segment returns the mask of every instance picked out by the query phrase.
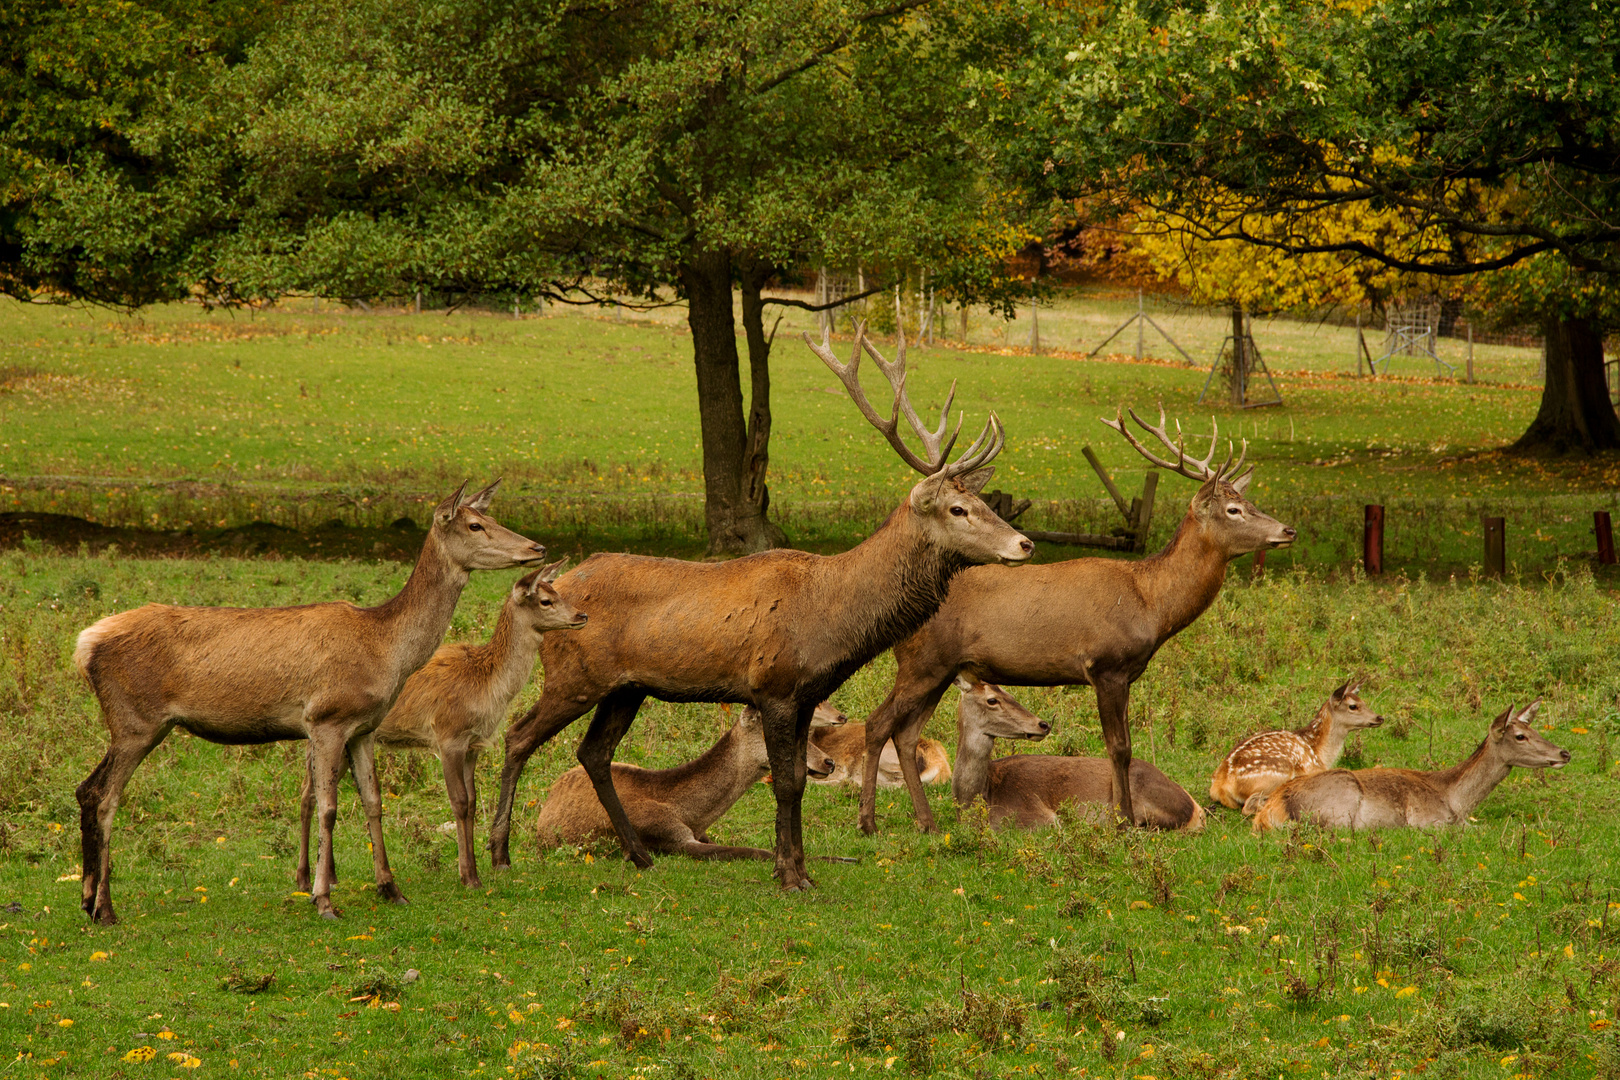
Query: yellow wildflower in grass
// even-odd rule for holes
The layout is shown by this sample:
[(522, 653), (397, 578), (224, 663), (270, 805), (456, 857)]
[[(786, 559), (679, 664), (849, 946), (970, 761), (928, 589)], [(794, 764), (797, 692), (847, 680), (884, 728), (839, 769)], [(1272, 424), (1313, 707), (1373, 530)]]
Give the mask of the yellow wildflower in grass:
[(132, 1049), (122, 1056), (121, 1060), (127, 1063), (140, 1064), (153, 1060), (156, 1056), (156, 1050), (149, 1046), (143, 1045)]
[(1418, 988), (1414, 986), (1407, 986), (1397, 991), (1395, 995), (1398, 999), (1406, 998), (1414, 996), (1418, 993)]

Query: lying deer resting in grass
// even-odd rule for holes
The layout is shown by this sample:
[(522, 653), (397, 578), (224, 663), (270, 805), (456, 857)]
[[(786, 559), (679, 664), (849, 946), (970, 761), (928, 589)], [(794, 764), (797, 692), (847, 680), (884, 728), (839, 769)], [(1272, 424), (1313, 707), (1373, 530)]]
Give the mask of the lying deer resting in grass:
[(1570, 753), (1547, 740), (1530, 725), (1541, 706), (1539, 698), (1517, 713), (1511, 705), (1492, 722), (1484, 740), (1467, 759), (1450, 769), (1435, 771), (1381, 768), (1357, 770), (1335, 770), (1289, 781), (1274, 791), (1254, 817), (1254, 830), (1261, 833), (1291, 820), (1310, 821), (1327, 827), (1357, 830), (1404, 827), (1429, 827), (1462, 823), (1515, 766), (1559, 769), (1570, 760)]
[[(947, 414), (933, 431), (920, 420), (906, 393), (903, 337), (898, 359), (887, 362), (858, 326), (851, 362), (840, 364), (827, 347), (806, 341), (842, 382), (863, 415), (922, 478), (879, 529), (854, 549), (832, 556), (777, 549), (713, 564), (619, 554), (595, 554), (556, 582), (560, 594), (593, 614), (589, 626), (573, 633), (547, 636), (541, 647), (546, 679), (537, 705), (507, 727), (500, 797), (490, 830), (491, 865), (508, 867), (511, 814), (523, 765), (537, 749), (584, 713), (596, 709), (577, 753), (630, 859), (643, 868), (653, 861), (616, 795), (611, 758), (645, 698), (753, 704), (762, 714), (777, 806), (774, 874), (784, 890), (803, 890), (813, 884), (805, 867), (801, 814), (811, 717), (816, 706), (870, 660), (920, 627), (938, 608), (953, 577), (968, 566), (987, 563), (1022, 564), (1033, 552), (1033, 543), (1002, 521), (976, 494), (993, 473), (988, 464), (1005, 442), (994, 412), (976, 442), (951, 463), (956, 434), (947, 435)], [(875, 361), (893, 390), (893, 410), (887, 419), (878, 414), (860, 387), (858, 368), (863, 353)], [(902, 414), (926, 450), (919, 456), (898, 434)]]
[[(509, 592), (487, 645), (451, 644), (441, 646), (421, 669), (411, 675), (389, 713), (374, 733), (376, 743), (392, 748), (429, 751), (439, 758), (456, 824), (459, 875), (466, 888), (480, 888), (473, 833), (477, 806), (476, 763), (480, 751), (489, 748), (511, 701), (530, 679), (544, 632), (582, 627), (588, 619), (559, 596), (550, 584), (565, 566), (567, 558), (521, 576)], [(298, 889), (310, 890), (309, 841), (313, 805), (313, 755), (309, 753), (301, 805), (302, 850), (298, 873)]]
[[(1243, 459), (1212, 468), (1218, 430), (1204, 460), (1189, 460), (1181, 444), (1167, 434), (1162, 408), (1157, 427), (1130, 417), (1172, 454), (1168, 459), (1157, 457), (1130, 432), (1122, 418), (1105, 422), (1153, 464), (1201, 482), (1174, 536), (1164, 551), (1137, 562), (1091, 557), (1029, 567), (1014, 573), (993, 565), (970, 567), (956, 576), (936, 615), (893, 649), (898, 669), (891, 693), (867, 722), (868, 756), (876, 759), (885, 741), (894, 740), (920, 828), (935, 831), (933, 816), (914, 770), (913, 747), (945, 690), (959, 672), (1002, 685), (1052, 686), (1086, 684), (1093, 686), (1113, 775), (1113, 795), (1123, 821), (1135, 821), (1130, 783), (1131, 735), (1128, 723), (1128, 692), (1163, 644), (1202, 614), (1220, 593), (1229, 561), (1247, 553), (1290, 545), (1297, 533), (1260, 510), (1245, 495), (1253, 470), (1243, 471)], [(869, 833), (876, 831), (875, 771), (864, 777), (859, 814), (860, 828)]]
[(1337, 763), (1350, 732), (1380, 726), (1384, 720), (1356, 694), (1363, 679), (1359, 677), (1335, 689), (1308, 725), (1295, 731), (1269, 731), (1247, 737), (1239, 742), (1218, 768), (1209, 787), (1212, 799), (1252, 817), (1272, 791), (1289, 780), (1327, 771)]
[[(813, 781), (820, 784), (862, 784), (865, 757), (867, 753), (865, 723), (851, 723), (812, 736), (815, 746), (836, 764), (827, 777)], [(921, 782), (926, 785), (949, 783), (953, 775), (945, 746), (936, 739), (924, 737), (918, 739), (916, 750), (916, 766)], [(893, 740), (885, 743), (879, 756), (877, 786), (881, 788), (896, 788), (904, 786), (904, 779)]]
[(375, 608), (360, 608), (345, 602), (258, 609), (148, 605), (106, 617), (80, 633), (73, 661), (98, 698), (112, 742), (103, 759), (75, 792), (81, 808), (83, 909), (103, 925), (117, 922), (110, 894), (110, 833), (120, 796), (135, 768), (177, 725), (203, 739), (232, 746), (308, 738), (320, 821), (320, 847), (311, 898), (322, 916), (336, 918), (329, 894), (333, 878), (332, 838), (340, 774), (351, 763), (370, 831), (378, 895), (391, 902), (404, 903), (386, 858), (372, 734), (389, 711), (408, 677), (434, 654), (448, 627), (457, 601), (473, 569), (493, 570), (539, 563), (545, 548), (499, 525), (485, 513), (498, 481), (464, 501), (464, 486), (437, 507), (419, 558), (401, 593)]
[[(1030, 754), (991, 759), (995, 738), (1042, 740), (1051, 728), (998, 686), (962, 675), (956, 682), (961, 691), (958, 713), (958, 744), (952, 793), (958, 806), (966, 809), (981, 799), (988, 807), (988, 823), (993, 827), (1013, 825), (1028, 829), (1054, 825), (1063, 803), (1089, 804), (1099, 818), (1113, 819), (1113, 764), (1105, 758)], [(1205, 813), (1188, 792), (1147, 761), (1133, 760), (1129, 769), (1135, 825), (1198, 832), (1205, 826)]]
[[(766, 849), (711, 843), (706, 831), (771, 769), (761, 712), (752, 706), (745, 706), (731, 728), (698, 759), (669, 769), (650, 770), (623, 763), (612, 764), (614, 787), (632, 825), (651, 850), (713, 860), (775, 859), (775, 853)], [(536, 837), (541, 848), (608, 838), (617, 834), (584, 767), (576, 767), (563, 774), (551, 788), (537, 818)], [(813, 741), (805, 766), (811, 776), (825, 776), (835, 763), (814, 751)]]

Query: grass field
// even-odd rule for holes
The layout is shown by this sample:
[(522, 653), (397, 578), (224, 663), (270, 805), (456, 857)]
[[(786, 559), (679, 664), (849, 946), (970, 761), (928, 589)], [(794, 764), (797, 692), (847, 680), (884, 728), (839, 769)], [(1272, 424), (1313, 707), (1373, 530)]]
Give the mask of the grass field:
[[(1162, 650), (1132, 694), (1136, 748), (1201, 797), (1218, 758), (1244, 732), (1304, 722), (1334, 684), (1365, 670), (1364, 694), (1390, 721), (1352, 744), (1349, 763), (1437, 767), (1463, 758), (1498, 711), (1542, 693), (1547, 736), (1575, 754), (1562, 772), (1509, 777), (1463, 830), (1418, 834), (1252, 836), (1234, 813), (1215, 813), (1204, 836), (1120, 833), (1075, 819), (1048, 833), (987, 835), (935, 793), (943, 834), (916, 834), (901, 799), (880, 798), (880, 834), (861, 836), (850, 792), (813, 788), (804, 807), (811, 853), (858, 856), (859, 865), (822, 864), (812, 896), (779, 897), (763, 865), (701, 866), (672, 857), (639, 874), (607, 847), (536, 852), (532, 816), (550, 781), (572, 764), (573, 734), (538, 753), (523, 781), (512, 870), (470, 896), (458, 885), (448, 805), (432, 758), (384, 756), (390, 850), (411, 907), (375, 904), (356, 797), (346, 788), (338, 824), (341, 923), (324, 923), (292, 888), (300, 746), (225, 748), (174, 735), (134, 775), (114, 835), (119, 927), (94, 928), (79, 911), (77, 808), (72, 792), (105, 748), (96, 706), (68, 663), (75, 633), (102, 615), (150, 601), (261, 605), (335, 598), (378, 603), (403, 583), (408, 532), (370, 561), (294, 557), (153, 559), (101, 547), (59, 550), (32, 537), (0, 555), (0, 1048), (12, 1075), (723, 1077), (905, 1073), (969, 1077), (1620, 1076), (1620, 814), (1620, 634), (1610, 569), (1591, 567), (1590, 511), (1615, 504), (1615, 462), (1533, 463), (1499, 454), (1534, 414), (1533, 353), (1479, 349), (1480, 384), (1348, 377), (1343, 330), (1282, 322), (1258, 327), (1289, 407), (1220, 418), (1252, 439), (1258, 503), (1302, 530), (1298, 551), (1275, 554), (1257, 581), (1240, 560), (1215, 606)], [(688, 341), (669, 312), (629, 320), (293, 310), (233, 316), (169, 307), (140, 320), (7, 304), (0, 308), (0, 505), (208, 535), (252, 522), (385, 526), (467, 476), (507, 475), (495, 513), (561, 552), (615, 546), (690, 555), (702, 547)], [(1011, 433), (995, 486), (1035, 499), (1030, 527), (1103, 531), (1112, 513), (1079, 450), (1093, 445), (1129, 494), (1143, 477), (1131, 451), (1094, 421), (1117, 403), (1157, 400), (1194, 427), (1203, 372), (1179, 366), (1079, 359), (1135, 302), (1083, 296), (1041, 313), (1043, 335), (1075, 345), (1075, 355), (1018, 356), (1019, 327), (975, 317), (968, 350), (918, 350), (916, 384), (935, 400), (953, 377), (970, 425), (996, 407)], [(910, 481), (795, 337), (792, 314), (777, 337), (773, 502), (797, 541), (826, 551), (848, 545), (896, 504)], [(622, 748), (625, 759), (658, 767), (690, 759), (726, 727), (718, 707), (648, 703)], [(1032, 752), (1101, 753), (1092, 693), (1078, 688), (1018, 692), (1056, 731)], [(476, 574), (451, 627), (456, 640), (485, 639), (512, 574)], [(1369, 582), (1354, 569), (1363, 502), (1389, 506), (1388, 575)], [(1478, 577), (1478, 513), (1508, 513), (1511, 570), (1505, 582)], [(769, 843), (773, 807), (760, 787), (713, 830), (720, 842)], [(887, 693), (893, 662), (883, 656), (834, 697), (862, 717)], [(1214, 315), (1158, 311), (1181, 344), (1213, 351)], [(1167, 539), (1191, 486), (1171, 476), (1162, 485), (1155, 541)], [(953, 746), (954, 693), (928, 732)], [(480, 767), (487, 802), (499, 761)]]

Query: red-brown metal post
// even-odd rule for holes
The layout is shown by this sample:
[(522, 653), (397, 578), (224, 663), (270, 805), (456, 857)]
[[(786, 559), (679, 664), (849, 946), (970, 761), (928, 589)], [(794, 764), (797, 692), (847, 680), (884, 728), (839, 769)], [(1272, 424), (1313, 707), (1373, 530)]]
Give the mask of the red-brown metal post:
[(1506, 563), (1505, 556), (1505, 517), (1483, 517), (1484, 541), (1484, 571), (1488, 576), (1501, 577), (1505, 574)]
[(1257, 579), (1263, 576), (1266, 557), (1266, 549), (1262, 549), (1255, 552), (1253, 558), (1252, 573), (1252, 577)]
[(1384, 522), (1384, 506), (1369, 504), (1365, 506), (1364, 527), (1364, 568), (1367, 575), (1376, 576), (1382, 574)]
[(1616, 563), (1610, 512), (1597, 510), (1594, 514), (1594, 531), (1596, 535), (1598, 563), (1608, 565), (1612, 565)]

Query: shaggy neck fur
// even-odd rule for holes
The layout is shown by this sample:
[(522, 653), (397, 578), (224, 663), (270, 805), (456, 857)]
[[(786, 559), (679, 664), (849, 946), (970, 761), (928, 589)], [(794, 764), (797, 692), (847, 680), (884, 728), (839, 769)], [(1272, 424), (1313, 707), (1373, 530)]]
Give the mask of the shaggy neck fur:
[(1209, 541), (1194, 511), (1188, 510), (1171, 541), (1163, 551), (1133, 565), (1138, 585), (1147, 604), (1159, 616), (1161, 641), (1169, 638), (1191, 623), (1210, 606), (1224, 583), (1228, 559), (1226, 552)]

